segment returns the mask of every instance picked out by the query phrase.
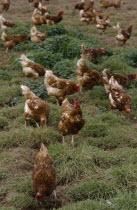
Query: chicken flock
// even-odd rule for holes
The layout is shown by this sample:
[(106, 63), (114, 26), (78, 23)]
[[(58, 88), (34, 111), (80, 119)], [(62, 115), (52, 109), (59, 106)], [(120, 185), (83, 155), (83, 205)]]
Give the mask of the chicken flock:
[[(29, 59), (23, 53), (20, 57), (20, 62), (22, 66), (22, 70), (26, 77), (30, 77), (34, 79), (44, 76), (44, 82), (49, 96), (55, 96), (58, 106), (61, 106), (61, 114), (60, 121), (58, 125), (58, 129), (62, 135), (63, 144), (65, 144), (65, 135), (72, 135), (71, 143), (74, 148), (74, 135), (78, 134), (83, 127), (85, 123), (82, 113), (81, 105), (74, 99), (74, 103), (70, 103), (67, 97), (68, 95), (72, 95), (78, 92), (82, 95), (82, 88), (91, 89), (97, 85), (104, 85), (111, 109), (118, 109), (119, 111), (123, 111), (127, 114), (131, 114), (131, 105), (132, 97), (125, 92), (124, 87), (130, 84), (132, 80), (137, 79), (137, 73), (128, 75), (117, 73), (112, 73), (106, 68), (101, 74), (97, 69), (93, 69), (87, 66), (86, 59), (94, 63), (98, 57), (105, 53), (105, 49), (86, 48), (83, 42), (81, 46), (81, 58), (77, 61), (76, 70), (76, 75), (78, 83), (68, 79), (62, 79), (53, 74), (52, 70), (44, 68), (43, 66)], [(52, 158), (44, 144), (41, 144), (40, 151), (36, 156), (33, 174), (32, 176), (33, 182), (33, 186), (36, 192), (35, 200), (39, 200), (54, 193), (56, 199), (56, 193), (55, 191), (57, 183), (56, 171), (53, 162)], [(47, 126), (47, 122), (50, 117), (50, 107), (47, 102), (41, 99), (30, 90), (28, 86), (21, 85), (22, 93), (25, 98), (24, 116), (25, 122), (25, 127), (27, 127), (27, 122), (31, 120), (35, 121), (38, 128), (45, 125)], [(48, 1), (43, 0), (27, 0), (34, 5), (34, 11), (32, 15), (32, 21), (33, 25), (30, 31), (30, 40), (35, 43), (40, 43), (49, 37), (45, 34), (37, 30), (36, 26), (44, 24), (51, 25), (61, 22), (63, 18), (64, 10), (59, 11), (56, 16), (52, 16), (48, 11)], [(87, 1), (83, 0), (76, 4), (74, 9), (79, 10), (80, 21), (85, 22), (88, 24), (95, 24), (96, 28), (100, 33), (104, 33), (108, 27), (112, 27), (110, 23), (110, 14), (103, 18), (103, 10), (94, 10), (94, 0), (89, 0)], [(7, 53), (9, 49), (15, 48), (14, 46), (28, 39), (28, 35), (9, 35), (4, 31), (12, 27), (16, 27), (15, 24), (8, 21), (0, 14), (0, 23), (2, 31), (1, 39), (6, 50)], [(127, 29), (123, 29), (120, 23), (113, 27), (118, 30), (118, 35), (116, 35), (116, 42), (126, 44), (132, 33), (133, 24), (131, 24)], [(100, 0), (100, 7), (105, 10), (109, 7), (120, 8), (122, 4), (122, 0), (109, 1), (107, 0)], [(3, 12), (7, 12), (10, 7), (10, 0), (2, 0), (2, 8)]]

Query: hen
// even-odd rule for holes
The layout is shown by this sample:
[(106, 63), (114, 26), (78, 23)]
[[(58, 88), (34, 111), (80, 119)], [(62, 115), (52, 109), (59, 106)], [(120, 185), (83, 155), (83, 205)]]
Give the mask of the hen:
[(44, 83), (45, 83), (48, 93), (48, 95), (55, 96), (57, 100), (57, 104), (60, 105), (61, 105), (63, 100), (64, 100), (65, 96), (73, 94), (78, 91), (80, 90), (80, 85), (68, 79), (65, 79), (59, 78), (53, 74), (53, 72), (49, 70), (46, 70)]
[(49, 14), (45, 14), (46, 20), (47, 25), (57, 24), (57, 23), (61, 22), (63, 18), (64, 10), (62, 10), (58, 12), (57, 16), (52, 16)]
[(44, 144), (41, 144), (41, 146), (40, 150), (36, 156), (35, 161), (34, 168), (32, 176), (33, 184), (34, 190), (35, 188), (36, 194), (35, 199), (38, 200), (40, 200), (45, 197), (50, 196), (54, 191), (54, 195), (56, 195), (55, 191), (57, 183), (56, 177), (56, 173), (52, 158), (49, 153), (47, 149)]
[(40, 64), (36, 63), (33, 61), (29, 59), (23, 54), (22, 54), (20, 58), (20, 62), (22, 66), (24, 74), (28, 77), (32, 77), (36, 79), (37, 78), (40, 76), (43, 76), (45, 73), (46, 69), (42, 66)]
[(1, 41), (2, 39), (3, 44), (6, 48), (6, 52), (8, 52), (8, 49), (11, 49), (16, 45), (23, 41), (23, 40), (27, 40), (28, 38), (28, 36), (26, 35), (7, 35), (4, 31), (1, 36)]
[(87, 11), (92, 8), (93, 8), (94, 2), (94, 0), (92, 0), (85, 2), (85, 0), (81, 0), (81, 2), (76, 4), (74, 8), (75, 9)]
[(47, 11), (47, 4), (45, 3), (39, 2), (35, 2), (34, 5), (34, 7), (38, 9), (39, 10), (41, 15), (44, 15)]
[(39, 43), (45, 40), (48, 36), (45, 34), (37, 30), (37, 29), (34, 25), (31, 29), (30, 33), (31, 39), (32, 42)]
[(101, 20), (102, 18), (102, 11), (96, 11), (95, 9), (91, 8), (91, 9), (87, 11), (82, 10), (81, 9), (79, 14), (81, 18), (80, 20), (83, 22), (86, 22), (88, 24), (92, 22), (92, 23), (96, 23), (97, 22), (96, 19), (97, 15)]
[(111, 107), (111, 109), (118, 109), (120, 111), (125, 111), (125, 113), (130, 114), (131, 110), (131, 97), (124, 91), (122, 86), (118, 84), (119, 83), (115, 80), (113, 76), (112, 76), (108, 82), (110, 86), (109, 93), (109, 99)]
[(26, 99), (24, 110), (25, 124), (25, 128), (27, 124), (27, 121), (32, 120), (34, 120), (36, 123), (37, 127), (39, 127), (39, 122), (41, 125), (45, 125), (49, 117), (49, 114), (50, 110), (49, 106), (46, 102), (42, 100), (37, 96), (26, 86), (21, 85), (22, 92)]
[(123, 29), (120, 25), (119, 22), (116, 27), (112, 27), (115, 28), (119, 29), (118, 30), (118, 35), (114, 38), (116, 38), (116, 42), (118, 45), (119, 42), (123, 42), (123, 44), (126, 44), (127, 40), (130, 39), (132, 33), (133, 25), (130, 25), (127, 29)]
[(106, 0), (100, 0), (100, 6), (101, 8), (105, 8), (105, 9), (110, 7), (119, 8), (120, 8), (122, 4), (122, 0), (115, 0), (115, 2), (113, 2)]
[(46, 22), (46, 18), (43, 14), (42, 16), (40, 12), (38, 9), (35, 9), (32, 16), (32, 20), (33, 24), (38, 25), (47, 24)]
[(104, 33), (108, 26), (112, 26), (110, 24), (110, 15), (108, 14), (104, 20), (100, 19), (100, 18), (98, 15), (96, 18), (96, 24), (97, 22), (96, 27), (99, 32), (100, 33)]
[(100, 72), (99, 72), (96, 70), (92, 69), (87, 66), (86, 67), (86, 63), (84, 59), (82, 58), (78, 60), (77, 63), (77, 67), (76, 74), (79, 82), (81, 86), (87, 87), (89, 89), (93, 88), (96, 85), (102, 84), (102, 78)]
[(8, 10), (10, 6), (10, 0), (2, 0), (2, 3), (1, 1), (3, 11), (6, 11), (4, 12), (8, 11)]
[(61, 121), (59, 123), (58, 127), (60, 131), (63, 136), (63, 144), (65, 143), (64, 140), (64, 136), (71, 134), (72, 135), (72, 139), (71, 143), (73, 147), (74, 145), (74, 140), (73, 135), (76, 135), (79, 131), (84, 125), (85, 121), (82, 116), (82, 111), (78, 102), (74, 100), (74, 104), (73, 105), (69, 103), (70, 102), (66, 99), (65, 99), (62, 104), (61, 115)]
[(0, 16), (0, 21), (1, 29), (4, 30), (9, 28), (16, 27), (16, 25), (15, 24), (8, 21), (1, 15)]
[(98, 57), (102, 55), (104, 52), (105, 54), (105, 49), (103, 48), (99, 49), (93, 48), (86, 48), (84, 44), (82, 44), (81, 47), (81, 53), (82, 51), (81, 57), (82, 57), (91, 61), (91, 62), (95, 62), (95, 61), (97, 58)]
[(109, 72), (106, 68), (103, 72), (103, 80), (104, 86), (106, 90), (106, 92), (109, 92), (110, 88), (110, 86), (109, 82), (108, 82), (112, 75), (114, 78), (118, 83), (120, 85), (124, 87), (124, 86), (128, 86), (132, 80), (133, 80), (137, 79), (137, 75), (136, 73), (127, 75), (119, 73), (113, 73)]
[(87, 10), (89, 11), (84, 11), (84, 9), (83, 9), (81, 10), (80, 10), (79, 14), (81, 18), (80, 21), (82, 22), (86, 22), (88, 25), (91, 21), (92, 23), (93, 16), (94, 18), (94, 13), (95, 13), (93, 9)]

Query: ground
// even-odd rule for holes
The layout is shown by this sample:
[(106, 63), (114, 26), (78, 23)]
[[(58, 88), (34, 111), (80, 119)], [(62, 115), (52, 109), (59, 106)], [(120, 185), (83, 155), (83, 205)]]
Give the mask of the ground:
[[(125, 28), (130, 24), (134, 24), (133, 34), (126, 46), (116, 46), (115, 41), (116, 30), (109, 28), (104, 35), (100, 36), (93, 25), (87, 25), (79, 21), (79, 16), (78, 11), (73, 10), (74, 6), (77, 1), (68, 0), (50, 0), (49, 11), (56, 15), (58, 11), (64, 9), (65, 13), (63, 21), (56, 26), (49, 27), (45, 26), (37, 27), (42, 31), (48, 33), (49, 38), (41, 44), (32, 44), (29, 40), (15, 47), (12, 52), (5, 53), (5, 49), (0, 41), (0, 85), (1, 89), (0, 96), (0, 132), (1, 136), (0, 145), (0, 210), (46, 210), (44, 209), (79, 210), (87, 209), (94, 210), (105, 210), (109, 209), (118, 210), (133, 210), (137, 209), (137, 194), (136, 190), (137, 176), (137, 163), (136, 165), (137, 156), (137, 82), (134, 80), (126, 90), (132, 97), (132, 112), (129, 117), (124, 113), (117, 110), (110, 110), (108, 100), (108, 96), (102, 86), (95, 87), (91, 90), (84, 89), (84, 93), (82, 96), (78, 93), (69, 97), (70, 102), (75, 98), (81, 105), (86, 123), (84, 127), (75, 138), (75, 148), (70, 145), (70, 136), (66, 136), (66, 144), (62, 146), (62, 137), (58, 130), (58, 125), (60, 118), (60, 107), (56, 107), (56, 102), (54, 97), (48, 97), (42, 78), (36, 80), (28, 79), (23, 74), (22, 69), (19, 63), (19, 56), (23, 53), (33, 60), (48, 68), (53, 69), (54, 73), (65, 78), (71, 78), (76, 81), (75, 73), (76, 63), (80, 55), (80, 45), (84, 42), (86, 46), (105, 47), (106, 53), (93, 64), (87, 61), (88, 65), (100, 71), (106, 68), (113, 72), (133, 73), (137, 72), (137, 64), (136, 37), (137, 33), (136, 12), (137, 0), (123, 0), (122, 8), (117, 10), (111, 8), (104, 11), (105, 14), (111, 14), (111, 25), (116, 25), (119, 21)], [(53, 195), (38, 202), (34, 200), (35, 194), (32, 185), (32, 175), (34, 159), (40, 147), (41, 143), (45, 144), (53, 158), (57, 173), (58, 180), (57, 193), (57, 199), (55, 200)], [(24, 115), (23, 110), (25, 101), (23, 98), (20, 87), (21, 84), (26, 84), (40, 97), (48, 102), (51, 108), (50, 116), (47, 127), (36, 128), (34, 122), (31, 122), (26, 129), (24, 126)], [(25, 0), (12, 0), (10, 9), (4, 16), (9, 20), (15, 22), (18, 27), (7, 32), (13, 34), (28, 34), (32, 25), (31, 20), (33, 9), (32, 5)], [(96, 1), (96, 9), (100, 5)]]

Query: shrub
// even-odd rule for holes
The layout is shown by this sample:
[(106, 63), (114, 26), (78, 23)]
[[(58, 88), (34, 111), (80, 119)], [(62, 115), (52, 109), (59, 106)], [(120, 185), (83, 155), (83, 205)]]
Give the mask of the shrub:
[(54, 54), (50, 52), (43, 51), (37, 52), (33, 52), (33, 51), (31, 52), (26, 55), (27, 57), (35, 62), (36, 62), (47, 68), (53, 68), (54, 65), (58, 62), (62, 60), (62, 54), (60, 53), (54, 53)]
[(96, 179), (92, 180), (85, 181), (81, 183), (75, 187), (70, 191), (70, 194), (74, 201), (77, 201), (89, 199), (107, 199), (116, 195), (116, 190), (114, 186), (109, 181), (109, 183), (101, 181), (95, 180)]
[(123, 73), (128, 74), (126, 73), (131, 72), (132, 74), (133, 70), (133, 69), (128, 66), (125, 61), (123, 61), (117, 56), (112, 56), (112, 57), (107, 59), (102, 65), (101, 68), (102, 70), (107, 69), (114, 73)]
[(75, 66), (73, 61), (66, 59), (65, 59), (61, 61), (56, 63), (56, 64), (53, 69), (53, 71), (55, 74), (56, 75), (60, 77), (68, 79), (69, 78), (73, 77), (75, 73)]
[(7, 71), (5, 70), (0, 70), (0, 80), (11, 80), (12, 78), (11, 74)]
[(34, 92), (36, 95), (42, 99), (46, 99), (48, 97), (46, 88), (44, 84), (43, 85), (43, 81), (35, 80), (35, 81), (31, 79), (32, 80), (26, 80), (24, 83), (24, 85), (28, 86), (32, 92)]
[(134, 67), (137, 67), (137, 50), (135, 49), (129, 49), (127, 50), (122, 53), (122, 57), (125, 62)]
[(48, 26), (44, 29), (46, 29), (46, 34), (47, 32), (48, 36), (53, 36), (62, 35), (67, 33), (67, 31), (64, 26), (60, 24), (55, 24), (57, 25)]

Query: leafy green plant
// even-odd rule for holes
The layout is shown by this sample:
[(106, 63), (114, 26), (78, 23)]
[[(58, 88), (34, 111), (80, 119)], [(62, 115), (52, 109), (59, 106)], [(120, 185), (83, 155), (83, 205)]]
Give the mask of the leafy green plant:
[(137, 50), (135, 49), (128, 49), (130, 50), (126, 50), (126, 51), (122, 53), (122, 57), (125, 62), (134, 67), (137, 67)]
[(4, 70), (0, 70), (0, 80), (11, 80), (12, 76), (11, 75), (8, 71)]
[(75, 66), (73, 61), (66, 59), (65, 59), (61, 61), (56, 63), (57, 64), (53, 67), (53, 71), (57, 76), (68, 79), (69, 78), (73, 77), (75, 73)]
[(32, 92), (33, 92), (39, 97), (42, 99), (46, 99), (48, 97), (46, 88), (44, 84), (43, 85), (43, 81), (37, 81), (39, 80), (35, 81), (31, 79), (32, 80), (26, 80), (24, 83), (24, 85), (28, 86)]

